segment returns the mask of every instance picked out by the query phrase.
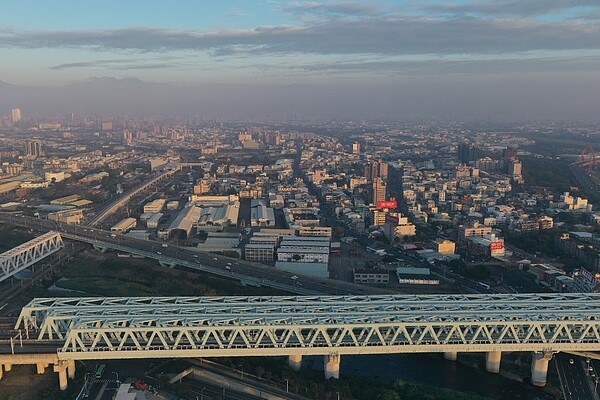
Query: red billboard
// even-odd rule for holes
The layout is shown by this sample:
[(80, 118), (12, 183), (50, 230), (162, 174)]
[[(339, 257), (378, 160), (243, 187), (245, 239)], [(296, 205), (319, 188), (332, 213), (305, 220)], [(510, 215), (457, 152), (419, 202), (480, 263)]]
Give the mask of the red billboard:
[(504, 248), (504, 243), (501, 241), (495, 241), (497, 242), (492, 242), (490, 245), (490, 249), (493, 250), (500, 250)]
[(397, 201), (393, 200), (395, 201), (379, 201), (378, 204), (378, 208), (381, 209), (393, 209), (397, 208), (398, 204)]

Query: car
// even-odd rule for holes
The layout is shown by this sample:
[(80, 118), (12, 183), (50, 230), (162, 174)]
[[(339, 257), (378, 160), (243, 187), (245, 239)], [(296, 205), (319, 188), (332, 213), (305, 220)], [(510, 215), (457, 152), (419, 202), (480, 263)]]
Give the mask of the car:
[(569, 364), (573, 365), (574, 364), (574, 360), (573, 359), (569, 359)]
[(294, 275), (289, 278), (293, 280), (299, 279), (298, 278), (298, 276), (296, 275)]
[(164, 243), (162, 245), (163, 248), (167, 248), (168, 246), (168, 244)]
[(159, 251), (155, 254), (161, 255), (163, 254)]
[(218, 261), (217, 260), (216, 256), (215, 258), (213, 258), (214, 261)]
[(198, 255), (195, 254), (191, 256), (194, 258), (198, 258)]
[(230, 270), (231, 270), (231, 268), (228, 264), (227, 266), (226, 264), (225, 269)]
[(228, 261), (227, 265), (230, 266), (233, 264), (229, 262)]

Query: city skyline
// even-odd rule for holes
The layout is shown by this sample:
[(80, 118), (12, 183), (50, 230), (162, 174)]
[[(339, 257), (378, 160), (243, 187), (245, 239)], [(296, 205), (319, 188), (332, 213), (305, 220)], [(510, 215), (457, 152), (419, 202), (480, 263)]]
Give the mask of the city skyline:
[[(38, 87), (58, 91), (105, 77), (123, 79), (125, 87), (132, 78), (162, 87), (172, 101), (159, 100), (158, 110), (164, 105), (193, 114), (194, 102), (214, 116), (232, 115), (243, 116), (286, 115), (346, 117), (392, 117), (492, 119), (574, 119), (597, 120), (595, 103), (600, 83), (600, 5), (588, 0), (518, 1), (433, 1), (419, 4), (402, 0), (370, 2), (224, 2), (217, 4), (179, 2), (176, 8), (166, 2), (103, 3), (102, 7), (91, 8), (84, 3), (69, 1), (38, 5), (34, 14), (28, 4), (14, 4), (0, 19), (0, 81), (19, 86)], [(0, 92), (2, 106), (8, 102), (6, 84)], [(124, 94), (137, 93), (137, 89), (124, 87)], [(42, 105), (35, 105), (34, 112), (47, 112)], [(148, 100), (143, 96), (133, 96), (130, 101)], [(104, 104), (115, 104), (109, 93)], [(86, 106), (90, 113), (96, 105)], [(11, 103), (9, 109), (22, 105)]]

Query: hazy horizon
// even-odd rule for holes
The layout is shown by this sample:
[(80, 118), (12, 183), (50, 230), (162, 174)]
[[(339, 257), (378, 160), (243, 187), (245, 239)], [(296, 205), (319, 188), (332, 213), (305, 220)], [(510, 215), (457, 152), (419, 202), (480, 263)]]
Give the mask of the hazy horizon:
[(291, 116), (329, 118), (404, 118), (522, 120), (574, 120), (599, 121), (600, 65), (600, 3), (589, 0), (468, 0), (415, 2), (407, 0), (364, 2), (340, 1), (272, 1), (248, 2), (228, 1), (217, 4), (187, 1), (177, 3), (132, 1), (124, 4), (111, 0), (95, 6), (71, 0), (36, 5), (35, 13), (29, 4), (12, 3), (10, 12), (0, 16), (0, 80), (14, 86), (0, 85), (0, 116), (19, 106), (25, 113), (47, 115), (75, 112), (166, 114), (204, 114), (208, 116)]

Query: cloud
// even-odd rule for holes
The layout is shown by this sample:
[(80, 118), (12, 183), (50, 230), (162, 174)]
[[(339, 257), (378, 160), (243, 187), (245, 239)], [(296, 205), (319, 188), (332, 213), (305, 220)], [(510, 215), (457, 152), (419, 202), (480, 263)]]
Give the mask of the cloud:
[(531, 73), (535, 74), (551, 72), (577, 72), (600, 71), (600, 54), (595, 56), (564, 58), (549, 57), (497, 59), (491, 60), (482, 59), (468, 60), (437, 60), (433, 63), (431, 59), (421, 61), (399, 60), (378, 60), (374, 61), (366, 59), (357, 61), (323, 62), (310, 64), (297, 64), (285, 68), (308, 73), (328, 73), (332, 74), (349, 73), (390, 74), (404, 76), (435, 76), (452, 74), (457, 75), (476, 75), (485, 72), (485, 74), (496, 74), (517, 73), (526, 74)]
[(372, 4), (363, 4), (352, 2), (331, 2), (327, 3), (317, 2), (297, 2), (282, 9), (294, 15), (324, 17), (342, 16), (347, 17), (363, 17), (376, 15), (380, 13), (378, 7)]
[(86, 48), (109, 51), (114, 50), (147, 52), (192, 51), (209, 53), (222, 56), (234, 55), (275, 55), (298, 54), (338, 55), (375, 54), (392, 56), (430, 54), (490, 54), (545, 50), (600, 49), (600, 25), (581, 21), (538, 22), (520, 19), (514, 20), (492, 20), (463, 17), (449, 19), (379, 17), (360, 20), (337, 20), (305, 26), (268, 26), (247, 30), (225, 30), (210, 32), (203, 32), (192, 30), (172, 30), (140, 27), (109, 30), (63, 31), (30, 31), (0, 30), (0, 47), (37, 48)]
[(598, 0), (499, 0), (489, 0), (466, 3), (445, 3), (426, 6), (425, 9), (430, 11), (462, 15), (469, 14), (477, 14), (495, 17), (513, 16), (528, 17), (539, 16), (562, 12), (568, 10), (579, 7), (584, 7), (599, 8)]
[(96, 60), (80, 62), (65, 63), (48, 67), (52, 70), (62, 70), (82, 68), (103, 68), (111, 70), (117, 70), (122, 71), (131, 70), (154, 69), (161, 69), (172, 68), (178, 66), (176, 63), (168, 62), (163, 59), (108, 59), (104, 60)]

